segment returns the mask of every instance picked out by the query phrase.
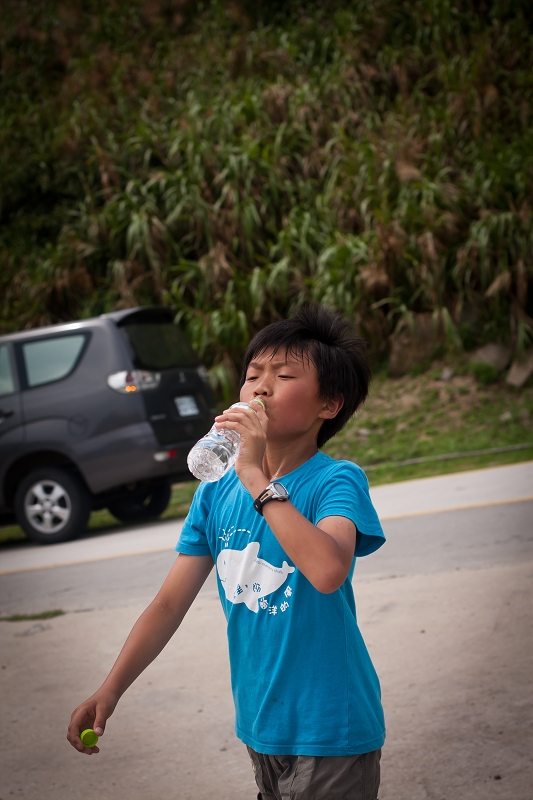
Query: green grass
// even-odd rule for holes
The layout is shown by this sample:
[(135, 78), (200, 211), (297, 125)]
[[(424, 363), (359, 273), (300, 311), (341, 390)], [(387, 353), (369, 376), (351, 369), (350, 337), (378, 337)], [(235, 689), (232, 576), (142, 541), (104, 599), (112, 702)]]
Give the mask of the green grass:
[(482, 362), (472, 362), (470, 366), (470, 370), (478, 382), (484, 385), (490, 385), (495, 383), (498, 381), (499, 375), (497, 368), (491, 364), (489, 364)]
[(0, 546), (28, 540), (25, 533), (20, 526), (14, 524), (10, 525), (7, 525), (0, 527)]
[[(352, 460), (367, 469), (370, 486), (429, 476), (533, 460), (533, 449), (432, 462), (408, 466), (396, 466), (393, 462), (415, 458), (509, 446), (533, 442), (533, 380), (522, 390), (513, 389), (501, 381), (487, 386), (476, 381), (462, 361), (455, 364), (455, 375), (447, 382), (439, 380), (443, 364), (436, 364), (424, 374), (392, 380), (379, 373), (374, 378), (369, 399), (353, 420), (323, 450), (335, 458)], [(161, 519), (181, 518), (186, 515), (198, 481), (174, 485), (170, 504)], [(91, 514), (89, 529), (102, 530), (120, 528), (121, 524), (105, 509)], [(26, 539), (24, 532), (17, 526), (0, 527), (0, 545)]]
[(384, 464), (368, 472), (369, 484), (373, 486), (421, 478), (499, 466), (533, 460), (533, 443), (530, 449), (519, 451), (488, 455), (468, 457), (441, 462), (430, 462), (423, 464), (399, 467)]
[(532, 459), (533, 449), (407, 466), (396, 466), (391, 462), (514, 445), (533, 442), (533, 386), (518, 391), (501, 382), (489, 385), (480, 384), (458, 364), (454, 378), (445, 382), (439, 380), (443, 365), (436, 366), (421, 376), (407, 376), (396, 380), (386, 379), (382, 374), (375, 377), (368, 402), (346, 427), (324, 450), (334, 457), (354, 460), (364, 468), (370, 467), (368, 474), (371, 485)]
[[(187, 513), (195, 491), (198, 484), (198, 480), (174, 485), (170, 502), (168, 507), (159, 519), (163, 520), (184, 517)], [(122, 525), (107, 509), (101, 509), (92, 513), (90, 518), (88, 527), (89, 529), (118, 527)]]
[(49, 619), (64, 615), (66, 612), (59, 609), (55, 609), (47, 611), (33, 614), (15, 614), (13, 615), (0, 617), (0, 621), (15, 622), (33, 620), (42, 620)]

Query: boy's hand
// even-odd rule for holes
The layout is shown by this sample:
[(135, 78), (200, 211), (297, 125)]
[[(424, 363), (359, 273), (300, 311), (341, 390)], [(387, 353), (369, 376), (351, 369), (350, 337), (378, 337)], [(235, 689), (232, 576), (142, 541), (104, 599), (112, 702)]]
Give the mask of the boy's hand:
[[(263, 473), (263, 460), (266, 447), (268, 424), (268, 417), (260, 403), (252, 401), (250, 408), (233, 408), (225, 410), (222, 415), (215, 417), (215, 424), (218, 429), (227, 429), (236, 431), (241, 436), (241, 443), (238, 457), (235, 464), (236, 471), (242, 483), (248, 488), (248, 483), (253, 476), (257, 479), (258, 472)], [(267, 479), (265, 486), (269, 483)]]
[(80, 733), (87, 728), (92, 728), (99, 737), (103, 735), (107, 719), (111, 716), (115, 709), (118, 699), (110, 692), (100, 689), (90, 698), (76, 708), (72, 714), (67, 735), (67, 739), (75, 749), (89, 755), (100, 752), (98, 746), (86, 747), (80, 739)]

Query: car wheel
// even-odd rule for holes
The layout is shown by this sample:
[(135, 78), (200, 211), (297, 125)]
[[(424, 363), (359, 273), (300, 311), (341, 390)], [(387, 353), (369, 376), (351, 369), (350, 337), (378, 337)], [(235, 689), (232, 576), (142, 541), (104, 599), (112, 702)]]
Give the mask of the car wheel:
[(91, 511), (92, 503), (90, 494), (79, 478), (66, 469), (51, 467), (36, 470), (28, 474), (18, 486), (15, 497), (15, 514), (18, 522), (31, 540), (41, 543), (56, 543), (73, 539), (85, 529)]
[(119, 521), (127, 523), (152, 519), (161, 515), (168, 506), (171, 495), (171, 487), (168, 482), (149, 485), (142, 488), (137, 487), (129, 492), (112, 501), (108, 505), (108, 509)]

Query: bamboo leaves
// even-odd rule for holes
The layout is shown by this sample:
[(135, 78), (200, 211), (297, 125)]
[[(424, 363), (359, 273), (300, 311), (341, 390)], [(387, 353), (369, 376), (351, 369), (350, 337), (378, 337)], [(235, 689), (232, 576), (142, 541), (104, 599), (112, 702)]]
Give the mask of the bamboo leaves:
[(3, 189), (2, 273), (4, 328), (57, 321), (122, 305), (163, 302), (172, 305), (210, 369), (215, 385), (230, 397), (243, 348), (257, 329), (306, 300), (322, 300), (352, 316), (380, 359), (397, 326), (423, 312), (437, 315), (450, 343), (459, 346), (457, 335), (467, 311), (475, 322), (475, 341), (490, 337), (509, 342), (519, 350), (527, 347), (533, 331), (533, 126), (533, 34), (520, 2), (506, 9), (494, 3), (486, 17), (446, 0), (369, 0), (287, 10), (267, 24), (248, 23), (226, 4), (187, 5), (187, 25), (177, 27), (144, 17), (139, 3), (121, 0), (98, 11), (96, 28), (81, 15), (70, 31), (73, 53), (61, 77), (51, 71), (47, 45), (24, 37), (25, 29), (54, 31), (58, 26), (59, 5), (53, 2), (10, 15), (5, 56), (20, 67), (5, 77), (4, 108), (0, 109)]

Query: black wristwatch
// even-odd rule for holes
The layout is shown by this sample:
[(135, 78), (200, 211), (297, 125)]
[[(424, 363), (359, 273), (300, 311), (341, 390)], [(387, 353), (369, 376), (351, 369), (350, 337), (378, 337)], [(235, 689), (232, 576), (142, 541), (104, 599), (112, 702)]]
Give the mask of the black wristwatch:
[(271, 482), (253, 503), (254, 508), (259, 514), (263, 515), (263, 506), (269, 501), (274, 500), (285, 501), (289, 499), (289, 495), (285, 487), (279, 482)]

